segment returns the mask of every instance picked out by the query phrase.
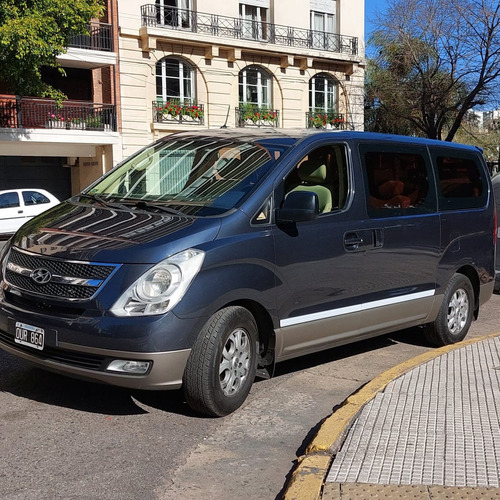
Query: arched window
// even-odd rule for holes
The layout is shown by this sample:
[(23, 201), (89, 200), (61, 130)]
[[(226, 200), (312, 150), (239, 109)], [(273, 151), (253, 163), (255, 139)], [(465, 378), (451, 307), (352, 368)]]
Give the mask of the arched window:
[(240, 104), (251, 104), (255, 105), (259, 108), (271, 108), (271, 77), (265, 70), (257, 66), (249, 66), (240, 71), (239, 76), (239, 100)]
[(338, 89), (338, 85), (335, 79), (326, 73), (320, 73), (311, 78), (309, 84), (309, 105), (310, 111), (323, 111), (328, 112), (337, 111), (338, 104), (337, 99)]
[(194, 70), (190, 65), (176, 58), (170, 57), (166, 57), (158, 62), (156, 66), (156, 77), (157, 99), (165, 101), (173, 100), (178, 100), (182, 103), (194, 103), (195, 97)]

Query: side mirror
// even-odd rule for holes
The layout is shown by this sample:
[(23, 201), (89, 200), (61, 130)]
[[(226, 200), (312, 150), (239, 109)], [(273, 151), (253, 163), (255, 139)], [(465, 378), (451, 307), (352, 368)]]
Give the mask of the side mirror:
[(282, 208), (276, 210), (276, 223), (291, 223), (308, 221), (317, 218), (319, 214), (319, 202), (317, 194), (311, 191), (291, 191), (286, 197)]

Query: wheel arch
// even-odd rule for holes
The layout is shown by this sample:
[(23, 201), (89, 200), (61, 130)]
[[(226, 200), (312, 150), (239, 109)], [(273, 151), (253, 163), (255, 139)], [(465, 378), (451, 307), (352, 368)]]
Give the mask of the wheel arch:
[(458, 269), (456, 272), (465, 276), (468, 278), (472, 285), (474, 293), (474, 319), (477, 319), (479, 310), (479, 303), (480, 283), (478, 274), (475, 268), (471, 265), (465, 265)]
[(234, 306), (241, 306), (248, 310), (253, 316), (257, 324), (259, 339), (259, 347), (258, 376), (264, 378), (268, 378), (272, 376), (274, 372), (275, 360), (275, 345), (276, 339), (272, 317), (266, 308), (260, 303), (250, 299), (241, 299), (227, 304), (223, 307)]

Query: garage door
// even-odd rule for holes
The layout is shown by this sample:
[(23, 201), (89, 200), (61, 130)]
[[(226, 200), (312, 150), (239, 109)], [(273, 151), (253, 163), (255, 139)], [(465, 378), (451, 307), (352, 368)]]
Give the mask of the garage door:
[(0, 190), (16, 188), (39, 188), (44, 189), (50, 192), (60, 200), (68, 199), (71, 195), (71, 169), (63, 166), (66, 158), (58, 157), (18, 157), (0, 156)]

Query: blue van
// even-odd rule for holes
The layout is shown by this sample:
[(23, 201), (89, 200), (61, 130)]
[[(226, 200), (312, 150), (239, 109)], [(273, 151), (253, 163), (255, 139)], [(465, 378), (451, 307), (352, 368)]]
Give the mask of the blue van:
[(422, 139), (355, 132), (268, 131), (251, 133), (246, 130), (172, 134), (135, 153), (84, 191), (26, 223), (5, 246), (1, 255), (0, 348), (44, 368), (67, 375), (129, 388), (154, 390), (183, 388), (187, 402), (197, 412), (220, 417), (237, 409), (245, 400), (256, 377), (271, 377), (276, 362), (409, 327), (421, 326), (422, 335), (437, 346), (461, 341), (494, 289), (496, 221), (491, 181), (481, 152), (473, 147)]

